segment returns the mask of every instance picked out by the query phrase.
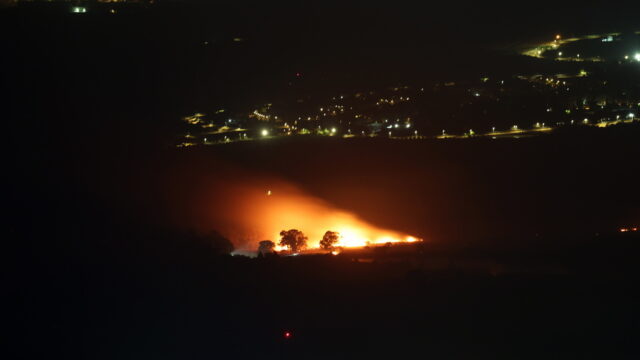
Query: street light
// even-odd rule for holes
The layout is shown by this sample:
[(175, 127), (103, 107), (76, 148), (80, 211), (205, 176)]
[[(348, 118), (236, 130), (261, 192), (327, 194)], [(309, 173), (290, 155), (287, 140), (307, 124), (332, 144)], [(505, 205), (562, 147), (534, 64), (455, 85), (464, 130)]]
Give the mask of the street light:
[(264, 137), (268, 136), (269, 134), (268, 130), (264, 129), (261, 131), (261, 135)]

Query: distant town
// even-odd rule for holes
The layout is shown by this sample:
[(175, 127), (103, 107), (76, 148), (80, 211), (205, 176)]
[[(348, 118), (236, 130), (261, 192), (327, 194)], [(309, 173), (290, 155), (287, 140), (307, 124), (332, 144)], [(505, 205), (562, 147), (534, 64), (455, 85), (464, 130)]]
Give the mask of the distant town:
[(256, 104), (253, 108), (241, 109), (226, 108), (223, 104), (206, 112), (196, 112), (181, 119), (181, 133), (176, 143), (178, 147), (221, 144), (288, 136), (308, 135), (350, 138), (376, 137), (394, 139), (425, 139), (526, 137), (549, 132), (559, 128), (575, 126), (606, 127), (640, 120), (640, 88), (631, 75), (640, 68), (640, 48), (634, 47), (640, 37), (640, 32), (626, 34), (612, 33), (563, 39), (559, 33), (549, 42), (519, 51), (520, 56), (539, 58), (539, 72), (530, 72), (497, 78), (486, 74), (473, 79), (442, 81), (420, 84), (399, 84), (394, 86), (328, 94), (324, 97), (307, 95), (304, 88), (305, 74), (299, 72), (291, 74), (287, 100), (273, 103)]

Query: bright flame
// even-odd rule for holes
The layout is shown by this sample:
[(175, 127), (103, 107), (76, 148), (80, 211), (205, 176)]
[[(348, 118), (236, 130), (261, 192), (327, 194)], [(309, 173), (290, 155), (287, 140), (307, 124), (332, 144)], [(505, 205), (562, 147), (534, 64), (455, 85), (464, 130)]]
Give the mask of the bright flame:
[[(337, 213), (329, 218), (330, 225), (323, 226), (319, 224), (308, 231), (302, 228), (299, 228), (309, 237), (307, 245), (309, 249), (315, 249), (319, 248), (319, 242), (325, 229), (338, 232), (340, 237), (334, 247), (343, 248), (352, 248), (391, 243), (413, 243), (421, 240), (411, 236), (404, 236), (391, 231), (379, 229), (362, 221), (347, 213)], [(276, 251), (282, 251), (287, 250), (287, 248), (276, 244)], [(278, 242), (280, 238), (279, 232), (272, 237)], [(309, 234), (319, 234), (311, 237)], [(332, 252), (335, 256), (338, 252)], [(317, 233), (318, 229), (321, 232)]]
[(334, 207), (320, 199), (308, 195), (292, 185), (274, 179), (268, 180), (267, 196), (265, 196), (265, 178), (251, 184), (246, 182), (229, 186), (228, 182), (221, 192), (215, 192), (210, 203), (213, 207), (208, 212), (211, 217), (208, 224), (232, 240), (238, 249), (247, 250), (257, 250), (259, 241), (270, 240), (276, 243), (276, 251), (286, 250), (278, 245), (281, 230), (298, 229), (308, 237), (307, 249), (319, 249), (319, 243), (326, 231), (338, 232), (340, 237), (336, 246), (346, 248), (390, 243), (413, 242), (419, 241), (417, 238), (391, 230), (382, 229), (363, 220), (353, 214)]

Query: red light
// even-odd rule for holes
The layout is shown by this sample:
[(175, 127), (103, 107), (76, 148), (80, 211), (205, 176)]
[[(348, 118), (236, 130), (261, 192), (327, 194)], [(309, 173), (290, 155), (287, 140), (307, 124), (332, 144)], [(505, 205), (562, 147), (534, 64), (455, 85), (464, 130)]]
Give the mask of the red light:
[(287, 339), (291, 338), (292, 335), (291, 332), (287, 331), (285, 332), (284, 333), (284, 338)]
[(299, 73), (296, 73), (296, 77), (301, 77), (301, 73), (297, 72)]

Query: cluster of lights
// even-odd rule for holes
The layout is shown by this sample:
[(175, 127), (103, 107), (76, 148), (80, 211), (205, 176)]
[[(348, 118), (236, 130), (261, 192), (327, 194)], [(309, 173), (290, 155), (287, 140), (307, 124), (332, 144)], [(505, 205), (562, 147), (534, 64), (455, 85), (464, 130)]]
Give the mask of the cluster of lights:
[(75, 6), (71, 8), (71, 12), (76, 14), (80, 14), (88, 12), (86, 7), (79, 6)]

